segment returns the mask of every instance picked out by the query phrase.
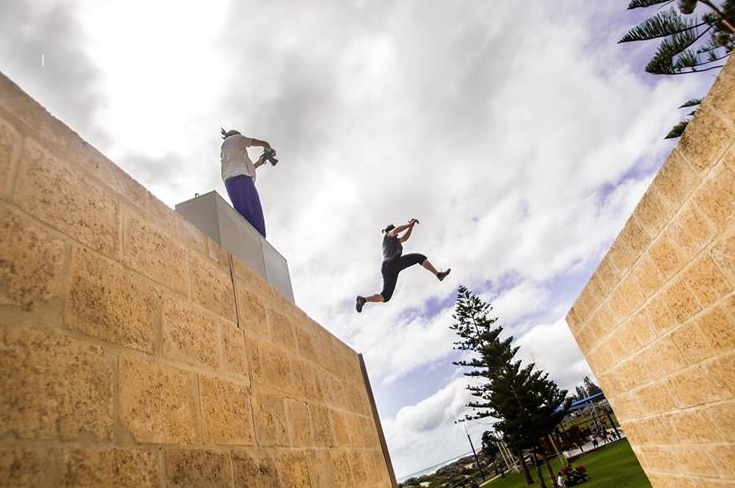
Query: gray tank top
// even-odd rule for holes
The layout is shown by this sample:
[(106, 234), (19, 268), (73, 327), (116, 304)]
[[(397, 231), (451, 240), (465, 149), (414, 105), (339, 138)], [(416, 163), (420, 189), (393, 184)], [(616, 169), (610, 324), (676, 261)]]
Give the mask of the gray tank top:
[(383, 252), (384, 260), (392, 259), (401, 255), (403, 250), (402, 245), (400, 241), (397, 237), (392, 237), (386, 234), (383, 240), (382, 248)]

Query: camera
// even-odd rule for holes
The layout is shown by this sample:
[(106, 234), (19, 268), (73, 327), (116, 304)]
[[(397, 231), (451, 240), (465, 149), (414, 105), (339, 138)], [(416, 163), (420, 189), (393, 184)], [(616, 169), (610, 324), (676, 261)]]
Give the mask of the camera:
[(266, 160), (272, 164), (272, 166), (274, 166), (278, 163), (278, 159), (276, 159), (273, 155), (273, 154), (272, 150), (268, 150), (266, 149), (263, 154), (264, 154)]

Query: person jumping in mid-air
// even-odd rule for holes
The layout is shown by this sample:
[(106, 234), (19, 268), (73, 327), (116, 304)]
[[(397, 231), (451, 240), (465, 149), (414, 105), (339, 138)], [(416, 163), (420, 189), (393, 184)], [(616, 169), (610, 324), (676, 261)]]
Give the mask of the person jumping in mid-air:
[(436, 270), (425, 255), (416, 253), (402, 255), (403, 248), (401, 244), (410, 238), (414, 225), (420, 222), (416, 219), (411, 219), (408, 224), (401, 225), (397, 227), (391, 224), (381, 231), (385, 234), (382, 246), (384, 258), (382, 264), (381, 271), (383, 279), (383, 288), (380, 293), (367, 296), (357, 296), (356, 303), (356, 312), (361, 312), (366, 302), (380, 303), (389, 301), (392, 296), (396, 286), (399, 273), (403, 270), (416, 264), (420, 264), (434, 275), (441, 281), (450, 273), (451, 269), (440, 272)]

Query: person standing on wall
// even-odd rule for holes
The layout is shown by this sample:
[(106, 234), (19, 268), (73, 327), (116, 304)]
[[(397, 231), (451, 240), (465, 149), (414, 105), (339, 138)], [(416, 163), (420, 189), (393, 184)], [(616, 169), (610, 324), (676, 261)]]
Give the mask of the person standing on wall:
[(381, 231), (385, 234), (382, 246), (384, 259), (382, 263), (381, 270), (383, 281), (383, 288), (380, 293), (367, 296), (358, 295), (356, 299), (356, 309), (359, 314), (367, 302), (378, 303), (390, 301), (396, 286), (399, 273), (408, 267), (419, 264), (433, 274), (441, 281), (450, 273), (451, 269), (440, 272), (434, 267), (425, 255), (416, 253), (402, 255), (403, 248), (402, 243), (408, 240), (415, 225), (420, 222), (416, 219), (411, 219), (408, 223), (397, 227), (391, 224)]
[[(225, 130), (221, 127), (221, 135), (224, 140), (221, 146), (221, 174), (228, 194), (234, 208), (265, 238), (266, 236), (265, 222), (261, 203), (255, 185), (256, 169), (264, 164), (268, 158), (273, 163), (276, 152), (268, 142), (253, 138), (244, 136), (237, 130)], [(263, 147), (264, 151), (255, 163), (252, 162), (246, 149), (253, 146)]]

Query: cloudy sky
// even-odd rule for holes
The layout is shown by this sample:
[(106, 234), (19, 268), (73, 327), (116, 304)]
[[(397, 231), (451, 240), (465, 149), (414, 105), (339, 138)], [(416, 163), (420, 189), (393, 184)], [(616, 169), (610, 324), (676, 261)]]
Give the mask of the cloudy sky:
[[(456, 425), (469, 398), (462, 372), (453, 366), (452, 310), (458, 284), (464, 284), (492, 303), (498, 320), (521, 347), (519, 355), (547, 372), (563, 388), (573, 390), (590, 371), (563, 318), (673, 146), (661, 139), (679, 117), (676, 106), (707, 91), (714, 74), (666, 78), (647, 76), (641, 69), (655, 45), (620, 46), (616, 42), (642, 15), (625, 11), (627, 1), (584, 0), (505, 2), (471, 0), (207, 1), (139, 0), (0, 1), (0, 70), (170, 206), (214, 189), (226, 198), (219, 167), (220, 125), (272, 142), (282, 163), (259, 169), (258, 183), (271, 243), (288, 258), (297, 305), (365, 357), (398, 478), (470, 451), (464, 427)], [(402, 273), (393, 301), (354, 312), (355, 295), (380, 291), (381, 227), (421, 219), (405, 249), (426, 254), (438, 268), (452, 267), (452, 274), (442, 283), (417, 266)], [(487, 424), (475, 421), (467, 426), (476, 446)]]

